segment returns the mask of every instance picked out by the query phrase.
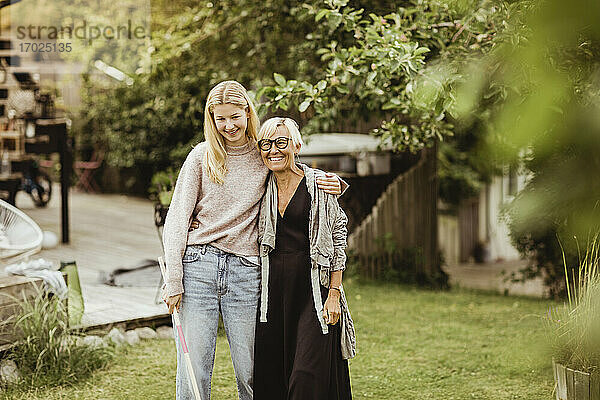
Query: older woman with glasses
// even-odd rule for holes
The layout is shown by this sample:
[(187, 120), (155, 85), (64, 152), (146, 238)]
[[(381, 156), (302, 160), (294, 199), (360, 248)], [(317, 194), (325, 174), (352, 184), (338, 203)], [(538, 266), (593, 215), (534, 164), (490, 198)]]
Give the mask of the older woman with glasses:
[(346, 227), (347, 217), (338, 204), (336, 196), (330, 195), (317, 188), (315, 181), (316, 170), (295, 162), (295, 157), (301, 148), (302, 140), (296, 123), (288, 118), (272, 118), (264, 123), (258, 134), (258, 144), (263, 162), (271, 172), (267, 180), (267, 190), (261, 205), (259, 221), (259, 241), (262, 270), (261, 299), (255, 338), (254, 400), (303, 399), (352, 399), (347, 359), (355, 356), (355, 336), (342, 285), (342, 272), (345, 268)]

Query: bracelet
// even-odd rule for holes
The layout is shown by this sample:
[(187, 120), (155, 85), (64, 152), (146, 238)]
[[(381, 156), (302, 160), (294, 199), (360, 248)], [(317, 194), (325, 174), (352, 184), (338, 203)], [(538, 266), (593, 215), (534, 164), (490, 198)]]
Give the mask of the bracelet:
[(330, 285), (329, 290), (335, 290), (339, 292), (341, 295), (341, 289), (339, 287), (335, 287), (331, 286)]

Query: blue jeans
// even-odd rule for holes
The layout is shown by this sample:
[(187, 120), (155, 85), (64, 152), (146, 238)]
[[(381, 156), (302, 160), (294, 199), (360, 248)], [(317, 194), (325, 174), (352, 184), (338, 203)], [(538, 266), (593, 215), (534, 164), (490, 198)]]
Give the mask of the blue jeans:
[[(258, 257), (242, 257), (222, 251), (210, 245), (193, 245), (187, 247), (183, 259), (183, 281), (184, 289), (180, 312), (180, 319), (202, 400), (210, 400), (211, 379), (214, 363), (219, 313), (221, 313), (229, 345), (238, 387), (239, 400), (251, 400), (253, 396), (252, 383), (254, 356), (254, 346), (255, 328), (260, 287), (260, 269)], [(176, 400), (194, 399), (190, 386), (182, 349), (176, 331), (177, 357)]]

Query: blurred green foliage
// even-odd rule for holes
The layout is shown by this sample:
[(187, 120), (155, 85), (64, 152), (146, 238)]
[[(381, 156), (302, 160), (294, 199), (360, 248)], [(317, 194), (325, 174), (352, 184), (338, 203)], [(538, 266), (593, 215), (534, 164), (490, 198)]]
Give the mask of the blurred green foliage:
[[(57, 32), (57, 43), (69, 44), (71, 51), (39, 53), (44, 61), (59, 58), (67, 62), (78, 62), (86, 73), (92, 70), (94, 61), (99, 60), (116, 67), (128, 74), (132, 74), (143, 65), (149, 63), (149, 54), (145, 51), (150, 41), (151, 25), (150, 1), (126, 0), (115, 2), (101, 2), (89, 0), (58, 0), (54, 1), (36, 0), (13, 3), (7, 10), (10, 15), (11, 30), (16, 33), (18, 28), (22, 26), (20, 33), (24, 34), (24, 42), (31, 41), (37, 37), (43, 41), (47, 41), (53, 27), (62, 34)], [(142, 31), (138, 32), (139, 40), (133, 34), (133, 29), (138, 28)], [(130, 37), (127, 31), (119, 28), (127, 28), (129, 24), (132, 28)], [(79, 68), (75, 68), (74, 74), (80, 73)], [(106, 34), (110, 39), (103, 37), (102, 33)], [(68, 26), (72, 29), (70, 36)], [(144, 34), (147, 38), (141, 38)], [(64, 66), (64, 70), (70, 67)]]
[(564, 271), (562, 253), (564, 249), (567, 264), (572, 268), (580, 263), (579, 247), (585, 248), (600, 223), (598, 204), (600, 197), (600, 181), (594, 177), (600, 169), (600, 28), (597, 23), (600, 18), (600, 4), (592, 1), (562, 2), (555, 0), (517, 2), (505, 29), (498, 37), (495, 49), (472, 66), (480, 78), (461, 88), (457, 92), (471, 94), (463, 104), (459, 104), (462, 117), (468, 119), (472, 113), (487, 113), (486, 129), (496, 157), (506, 163), (523, 162), (530, 175), (527, 184), (507, 210), (512, 240), (521, 253), (532, 258), (530, 265), (524, 272), (523, 277), (543, 276), (553, 296), (564, 294)]
[[(595, 21), (600, 19), (600, 4), (589, 1), (566, 3), (554, 0), (508, 2), (506, 18), (495, 36), (493, 48), (479, 59), (470, 58), (470, 62), (457, 70), (461, 75), (471, 77), (455, 87), (453, 95), (456, 101), (449, 105), (460, 124), (479, 124), (485, 134), (482, 153), (495, 163), (522, 166), (529, 177), (525, 187), (505, 210), (513, 242), (519, 251), (530, 259), (530, 264), (521, 274), (520, 279), (542, 276), (553, 296), (565, 295), (563, 253), (569, 266), (579, 265), (580, 247), (584, 248), (599, 225), (600, 181), (594, 178), (595, 172), (600, 171), (600, 29)], [(441, 78), (442, 82), (455, 81), (453, 73)]]
[(166, 207), (170, 206), (174, 190), (176, 181), (179, 171), (174, 171), (171, 167), (168, 170), (155, 173), (151, 181), (151, 185), (149, 191), (154, 201)]

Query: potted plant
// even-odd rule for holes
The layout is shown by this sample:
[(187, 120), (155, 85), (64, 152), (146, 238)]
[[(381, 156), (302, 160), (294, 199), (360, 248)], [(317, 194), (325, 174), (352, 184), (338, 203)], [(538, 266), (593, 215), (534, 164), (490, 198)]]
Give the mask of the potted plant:
[(149, 190), (151, 194), (151, 198), (155, 201), (155, 211), (154, 218), (156, 226), (159, 227), (163, 226), (165, 221), (166, 216), (172, 197), (178, 172), (170, 168), (165, 171), (161, 171), (154, 174), (151, 181), (151, 186)]
[(600, 233), (597, 233), (591, 241), (578, 268), (570, 277), (565, 264), (565, 271), (568, 302), (564, 306), (549, 310), (548, 316), (549, 335), (553, 358), (556, 400), (600, 400), (600, 250)]

